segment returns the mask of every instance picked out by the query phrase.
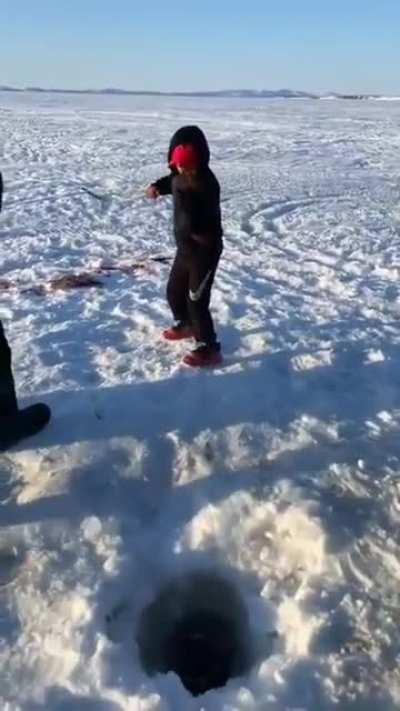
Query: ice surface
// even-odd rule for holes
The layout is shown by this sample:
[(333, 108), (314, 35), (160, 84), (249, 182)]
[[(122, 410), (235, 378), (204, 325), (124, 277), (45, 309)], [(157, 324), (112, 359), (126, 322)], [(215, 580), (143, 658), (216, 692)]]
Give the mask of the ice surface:
[[(55, 418), (44, 433), (0, 457), (0, 706), (8, 711), (287, 711), (388, 711), (400, 708), (399, 641), (400, 563), (400, 365), (400, 209), (400, 105), (395, 102), (262, 101), (7, 94), (0, 94), (0, 165), (7, 189), (0, 224), (0, 277), (13, 283), (0, 293), (0, 315), (13, 346), (15, 373), (22, 403), (43, 399), (51, 405)], [(221, 182), (226, 246), (213, 293), (213, 310), (225, 357), (224, 366), (211, 372), (191, 372), (179, 365), (187, 344), (169, 345), (159, 338), (170, 317), (164, 296), (169, 264), (145, 261), (148, 256), (173, 254), (170, 199), (151, 204), (142, 195), (144, 185), (164, 173), (168, 138), (179, 125), (196, 122), (207, 132), (212, 148), (212, 165)], [(140, 614), (171, 578), (198, 570), (217, 570), (235, 583), (247, 608), (259, 652), (252, 672), (203, 697), (192, 698), (174, 674), (148, 678), (140, 665), (135, 633)], [(114, 270), (100, 288), (40, 293), (31, 289), (67, 273), (89, 272), (105, 264), (124, 265), (140, 260), (147, 266), (134, 272)]]

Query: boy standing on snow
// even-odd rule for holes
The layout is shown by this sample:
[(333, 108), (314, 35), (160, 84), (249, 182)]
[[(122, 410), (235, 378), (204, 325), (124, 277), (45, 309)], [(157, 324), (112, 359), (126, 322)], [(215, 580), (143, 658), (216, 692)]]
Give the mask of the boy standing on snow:
[(168, 340), (173, 341), (194, 337), (197, 345), (182, 361), (191, 366), (214, 366), (222, 361), (220, 345), (217, 340), (209, 307), (213, 280), (223, 248), (220, 203), (220, 185), (209, 167), (210, 151), (205, 135), (197, 126), (185, 126), (177, 131), (172, 138), (169, 149), (168, 160), (171, 173), (151, 184), (146, 191), (147, 198), (155, 199), (161, 196), (172, 194), (174, 209), (174, 234), (177, 246), (177, 251), (167, 286), (167, 298), (176, 324), (162, 334)]
[[(48, 422), (50, 418), (50, 410), (45, 404), (37, 404), (22, 410), (18, 409), (17, 401), (11, 365), (11, 351), (5, 336), (2, 324), (0, 319), (0, 452), (5, 450), (23, 438), (39, 432)], [(2, 177), (0, 172), (0, 209), (1, 211), (3, 187)]]

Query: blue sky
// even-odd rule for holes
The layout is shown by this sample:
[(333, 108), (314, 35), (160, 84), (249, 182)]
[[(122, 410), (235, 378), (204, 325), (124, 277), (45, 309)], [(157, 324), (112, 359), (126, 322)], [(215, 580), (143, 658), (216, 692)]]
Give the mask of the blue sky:
[(400, 94), (400, 0), (255, 0), (167, 0), (35, 0), (0, 0), (0, 84), (55, 86), (75, 88), (116, 86), (129, 89), (178, 90), (234, 88), (293, 88), (311, 90), (365, 91)]

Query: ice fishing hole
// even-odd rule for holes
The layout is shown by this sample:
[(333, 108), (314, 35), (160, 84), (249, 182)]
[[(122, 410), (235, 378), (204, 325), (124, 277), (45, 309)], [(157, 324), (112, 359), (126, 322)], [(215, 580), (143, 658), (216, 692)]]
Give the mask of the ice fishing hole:
[(156, 599), (143, 610), (139, 621), (136, 638), (143, 667), (150, 676), (160, 673), (175, 672), (180, 678), (185, 688), (195, 696), (202, 694), (211, 689), (225, 686), (230, 678), (241, 676), (249, 670), (253, 661), (251, 636), (247, 609), (237, 589), (232, 583), (213, 573), (198, 572), (178, 578), (168, 583), (159, 593)]

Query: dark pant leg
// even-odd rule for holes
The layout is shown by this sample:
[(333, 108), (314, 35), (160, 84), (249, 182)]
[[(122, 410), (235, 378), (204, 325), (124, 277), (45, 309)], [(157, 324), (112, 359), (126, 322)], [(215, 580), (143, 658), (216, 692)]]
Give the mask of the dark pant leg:
[(188, 309), (191, 323), (193, 327), (195, 337), (197, 341), (210, 345), (215, 344), (217, 340), (213, 322), (209, 308), (211, 295), (211, 291), (221, 252), (211, 252), (205, 248), (201, 247), (191, 259), (189, 279), (189, 288)]
[(7, 341), (1, 321), (0, 322), (0, 378), (1, 380), (5, 379), (9, 375), (11, 368), (11, 351)]
[(189, 287), (189, 268), (187, 259), (178, 252), (173, 263), (170, 274), (167, 286), (167, 299), (175, 321), (189, 322), (188, 304), (187, 306)]
[[(15, 413), (18, 409), (11, 364), (11, 351), (6, 338), (1, 321), (0, 322), (0, 417), (7, 417)], [(2, 205), (3, 182), (0, 172), (0, 212)]]
[(8, 416), (15, 413), (17, 410), (17, 402), (11, 366), (11, 351), (4, 333), (2, 325), (0, 320), (0, 416)]

